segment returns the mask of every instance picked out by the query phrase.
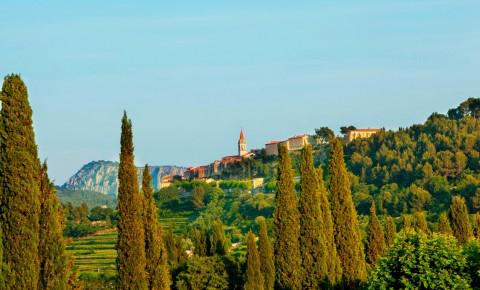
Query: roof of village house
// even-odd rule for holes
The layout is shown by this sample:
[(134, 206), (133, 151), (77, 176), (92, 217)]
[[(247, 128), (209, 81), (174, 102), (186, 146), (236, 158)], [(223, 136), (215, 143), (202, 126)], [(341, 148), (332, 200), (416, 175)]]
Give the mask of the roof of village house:
[(267, 145), (271, 145), (281, 143), (281, 141), (271, 141), (267, 143), (265, 144)]
[(296, 139), (305, 138), (303, 137), (307, 136), (307, 134), (302, 134), (304, 135), (299, 135), (293, 136), (287, 139)]

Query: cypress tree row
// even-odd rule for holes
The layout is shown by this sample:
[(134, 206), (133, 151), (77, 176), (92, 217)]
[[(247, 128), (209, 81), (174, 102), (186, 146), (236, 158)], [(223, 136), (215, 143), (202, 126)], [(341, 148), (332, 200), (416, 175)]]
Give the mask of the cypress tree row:
[(39, 238), (40, 191), (39, 184), (39, 175), (40, 163), (38, 159), (37, 146), (35, 141), (32, 118), (32, 111), (28, 99), (27, 89), (19, 75), (10, 75), (5, 77), (0, 97), (2, 104), (0, 115), (0, 198), (0, 222), (3, 233), (3, 260), (9, 270), (5, 280), (5, 289), (24, 289), (35, 290), (38, 286), (40, 268), (38, 252)]
[(275, 236), (274, 251), (276, 278), (276, 284), (275, 289), (293, 289), (291, 290), (301, 289), (301, 261), (299, 240), (300, 236), (300, 227), (299, 214), (297, 204), (297, 199), (294, 187), (294, 175), (289, 154), (286, 146), (279, 146), (279, 159), (277, 183), (277, 190), (275, 198), (276, 207), (274, 213), (274, 228)]
[(3, 241), (3, 235), (1, 227), (0, 228), (0, 289), (5, 289), (4, 279), (5, 269), (6, 271), (3, 261), (3, 244), (2, 239)]
[(439, 217), (438, 230), (438, 232), (444, 234), (451, 235), (453, 234), (448, 217), (447, 213), (443, 212), (442, 212)]
[(342, 271), (340, 258), (337, 253), (334, 235), (334, 227), (333, 223), (330, 203), (327, 194), (323, 179), (323, 171), (321, 167), (317, 168), (317, 173), (319, 185), (319, 192), (320, 210), (322, 215), (323, 227), (321, 231), (323, 234), (325, 239), (326, 251), (327, 279), (328, 284), (335, 285), (341, 281), (342, 275)]
[(471, 226), (468, 219), (468, 213), (464, 198), (459, 196), (454, 196), (452, 199), (452, 203), (450, 207), (449, 215), (451, 228), (452, 228), (453, 234), (456, 237), (460, 244), (466, 243), (472, 236), (472, 231)]
[(259, 254), (256, 247), (255, 236), (250, 230), (247, 236), (247, 265), (245, 285), (244, 290), (264, 290), (264, 279), (262, 273), (260, 269), (260, 261)]
[(344, 162), (343, 147), (342, 142), (337, 138), (330, 141), (331, 148), (329, 164), (330, 182), (329, 182), (331, 197), (332, 215), (334, 223), (334, 234), (337, 251), (341, 261), (344, 282), (348, 285), (354, 285), (359, 282), (364, 282), (367, 278), (366, 263), (365, 263), (363, 247), (359, 231), (356, 210), (353, 201), (350, 186), (349, 176)]
[(370, 210), (370, 219), (367, 230), (368, 236), (367, 261), (371, 265), (375, 265), (379, 258), (383, 256), (385, 252), (385, 246), (384, 233), (381, 226), (376, 214), (376, 209), (373, 201)]
[(68, 267), (68, 262), (65, 250), (66, 245), (63, 236), (63, 212), (55, 192), (54, 185), (50, 182), (47, 171), (47, 165), (45, 161), (41, 167), (40, 176), (40, 200), (41, 204), (40, 219), (39, 246), (40, 276), (38, 289), (64, 289), (67, 287), (68, 275), (67, 271)]
[(415, 213), (416, 227), (417, 232), (421, 232), (428, 235), (430, 232), (428, 228), (428, 224), (426, 218), (425, 212), (421, 211), (423, 212), (417, 212)]
[(144, 202), (145, 253), (146, 257), (146, 270), (148, 277), (148, 288), (162, 290), (170, 289), (171, 281), (167, 262), (168, 256), (163, 239), (161, 226), (158, 223), (157, 208), (153, 196), (153, 189), (151, 185), (151, 178), (149, 166), (146, 165), (143, 172), (142, 187)]
[(260, 269), (262, 273), (264, 280), (264, 290), (273, 290), (275, 281), (275, 270), (272, 246), (268, 237), (267, 226), (266, 221), (264, 217), (261, 216), (256, 219), (259, 225), (259, 243), (258, 248), (260, 259)]
[(391, 246), (392, 245), (395, 238), (396, 232), (396, 226), (394, 220), (391, 216), (388, 216), (386, 220), (385, 227), (385, 243), (387, 248)]
[(134, 152), (132, 126), (131, 122), (128, 118), (125, 112), (122, 121), (121, 147), (119, 173), (118, 174), (119, 185), (118, 190), (118, 211), (119, 219), (117, 225), (118, 230), (117, 253), (117, 266), (120, 289), (147, 289), (146, 265), (145, 250), (145, 237), (143, 219), (143, 201), (138, 188), (137, 173), (134, 163)]
[(302, 289), (317, 289), (319, 284), (326, 276), (327, 271), (326, 260), (326, 245), (323, 232), (321, 231), (324, 227), (320, 209), (319, 193), (318, 191), (319, 187), (317, 173), (313, 163), (312, 148), (309, 144), (302, 149), (301, 160), (301, 193), (299, 201), (300, 219), (300, 246), (302, 262)]

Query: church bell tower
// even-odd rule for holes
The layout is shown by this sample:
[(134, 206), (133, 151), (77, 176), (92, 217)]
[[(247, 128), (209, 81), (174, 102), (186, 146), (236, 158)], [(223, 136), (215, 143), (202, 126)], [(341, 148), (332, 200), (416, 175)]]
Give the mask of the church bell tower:
[(238, 143), (238, 154), (239, 156), (243, 156), (247, 154), (248, 153), (247, 148), (246, 138), (245, 138), (244, 134), (243, 129), (241, 129), (240, 134), (239, 140)]

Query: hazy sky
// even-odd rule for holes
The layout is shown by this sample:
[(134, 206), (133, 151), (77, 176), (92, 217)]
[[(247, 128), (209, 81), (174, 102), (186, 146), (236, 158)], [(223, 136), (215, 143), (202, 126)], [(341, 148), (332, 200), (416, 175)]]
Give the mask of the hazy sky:
[(60, 185), (85, 163), (94, 160), (118, 160), (120, 120), (125, 108), (133, 122), (137, 165), (199, 165), (235, 153), (239, 130), (243, 126), (250, 147), (262, 147), (264, 143), (296, 134), (313, 132), (315, 127), (328, 126), (337, 130), (342, 125), (395, 128), (422, 122), (434, 111), (443, 112), (468, 97), (480, 95), (480, 1), (405, 0), (399, 1), (234, 1), (168, 1), (0, 1), (0, 74), (20, 73), (27, 84), (34, 113), (36, 136), (42, 158), (48, 158), (50, 174)]

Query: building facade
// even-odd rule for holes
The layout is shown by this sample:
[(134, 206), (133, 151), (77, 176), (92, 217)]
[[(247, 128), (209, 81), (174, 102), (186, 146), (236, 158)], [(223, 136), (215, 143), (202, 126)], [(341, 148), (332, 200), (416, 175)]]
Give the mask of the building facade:
[(346, 135), (345, 133), (345, 140), (347, 143), (359, 138), (368, 138), (382, 130), (383, 129), (374, 129), (369, 128), (365, 129), (357, 129), (348, 131)]

